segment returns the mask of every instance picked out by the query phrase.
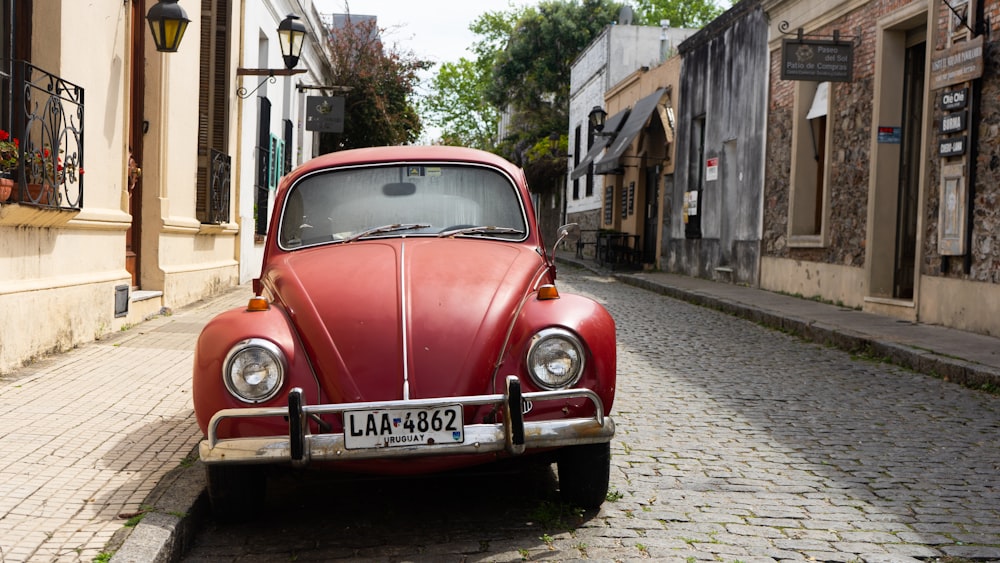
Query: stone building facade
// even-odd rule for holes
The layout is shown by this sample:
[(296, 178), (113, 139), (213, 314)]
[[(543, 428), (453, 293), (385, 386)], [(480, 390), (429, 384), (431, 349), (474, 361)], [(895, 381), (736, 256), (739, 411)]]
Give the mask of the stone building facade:
[[(764, 188), (760, 287), (815, 298), (903, 319), (938, 324), (994, 335), (1000, 334), (1000, 230), (1000, 84), (997, 42), (1000, 4), (997, 0), (826, 1), (763, 0), (770, 23), (770, 86), (767, 127), (767, 165)], [(797, 57), (801, 37), (822, 46), (839, 40), (838, 53), (850, 52), (849, 76), (783, 77)]]

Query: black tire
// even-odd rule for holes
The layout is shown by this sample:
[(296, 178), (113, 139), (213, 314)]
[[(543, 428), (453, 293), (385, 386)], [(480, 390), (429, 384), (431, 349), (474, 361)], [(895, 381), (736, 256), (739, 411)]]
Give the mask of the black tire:
[(217, 519), (224, 521), (232, 521), (246, 519), (263, 503), (266, 489), (266, 476), (262, 467), (241, 465), (206, 465), (207, 490), (212, 509)]
[(563, 501), (584, 509), (598, 509), (606, 499), (609, 487), (610, 471), (610, 442), (567, 447), (558, 453), (557, 466), (560, 494)]

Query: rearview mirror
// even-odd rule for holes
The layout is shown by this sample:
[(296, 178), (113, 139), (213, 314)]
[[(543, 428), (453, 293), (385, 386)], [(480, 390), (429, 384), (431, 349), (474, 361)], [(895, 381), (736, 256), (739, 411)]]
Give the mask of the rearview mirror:
[(390, 197), (406, 196), (413, 195), (416, 190), (416, 185), (412, 183), (402, 182), (394, 183), (385, 184), (382, 189), (384, 195)]

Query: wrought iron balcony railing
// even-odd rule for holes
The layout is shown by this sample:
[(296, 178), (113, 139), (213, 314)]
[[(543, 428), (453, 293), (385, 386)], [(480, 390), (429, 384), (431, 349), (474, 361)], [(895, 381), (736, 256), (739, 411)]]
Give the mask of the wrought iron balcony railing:
[(84, 167), (84, 89), (25, 61), (8, 61), (9, 74), (4, 80), (5, 111), (9, 111), (11, 141), (16, 140), (14, 152), (15, 162), (5, 159), (16, 184), (11, 200), (23, 204), (62, 209), (80, 209), (83, 205)]
[(208, 222), (214, 224), (227, 223), (230, 219), (230, 200), (231, 156), (211, 148), (210, 155), (209, 218)]

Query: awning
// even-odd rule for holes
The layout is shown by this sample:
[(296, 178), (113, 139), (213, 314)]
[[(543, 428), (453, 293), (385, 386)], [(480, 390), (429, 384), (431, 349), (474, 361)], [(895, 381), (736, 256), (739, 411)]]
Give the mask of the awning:
[[(591, 164), (607, 146), (614, 137), (613, 135), (595, 135), (593, 144), (585, 157), (571, 172), (570, 179), (575, 180), (589, 173)], [(627, 108), (607, 119), (603, 130), (609, 132), (617, 132), (631, 111)]]
[(807, 114), (806, 119), (809, 120), (825, 116), (827, 115), (828, 107), (828, 98), (829, 82), (822, 82), (817, 85), (817, 88), (811, 106)]
[(595, 163), (595, 174), (612, 174), (620, 169), (619, 160), (624, 153), (645, 126), (649, 118), (655, 110), (668, 90), (667, 88), (660, 88), (653, 93), (639, 100), (635, 105), (623, 127), (608, 149), (607, 153)]

